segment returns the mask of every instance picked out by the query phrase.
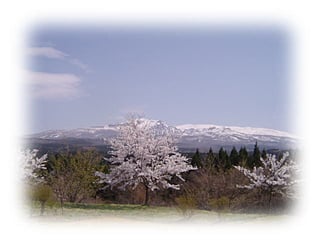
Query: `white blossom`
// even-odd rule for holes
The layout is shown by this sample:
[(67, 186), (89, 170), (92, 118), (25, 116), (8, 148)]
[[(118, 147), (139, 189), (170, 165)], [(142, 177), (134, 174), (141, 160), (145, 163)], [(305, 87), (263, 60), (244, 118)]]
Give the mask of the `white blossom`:
[(164, 132), (160, 134), (144, 123), (142, 119), (137, 118), (128, 120), (125, 124), (120, 125), (119, 130), (119, 136), (111, 141), (111, 145), (112, 149), (110, 153), (113, 156), (108, 160), (113, 166), (109, 174), (105, 174), (99, 171), (95, 174), (101, 178), (101, 182), (105, 183), (109, 186), (124, 189), (130, 186), (134, 189), (141, 183), (147, 188), (153, 191), (162, 188), (168, 188), (179, 189), (179, 184), (173, 184), (169, 182), (175, 176), (183, 180), (181, 173), (197, 169), (188, 164), (188, 159), (177, 152), (177, 147), (174, 146), (174, 136), (167, 132)]
[(289, 154), (287, 151), (279, 161), (275, 155), (267, 154), (266, 159), (260, 158), (263, 166), (259, 167), (254, 167), (253, 170), (250, 170), (240, 166), (234, 166), (241, 172), (249, 179), (250, 183), (247, 185), (237, 185), (237, 187), (250, 189), (257, 188), (261, 188), (275, 193), (279, 193), (283, 195), (289, 196), (292, 192), (291, 186), (297, 182), (294, 178), (294, 174), (297, 170), (297, 166), (294, 161), (289, 158)]
[(26, 149), (21, 151), (21, 156), (20, 154), (23, 173), (23, 180), (28, 182), (29, 183), (35, 184), (43, 181), (43, 180), (39, 175), (39, 170), (43, 169), (47, 169), (45, 165), (47, 161), (47, 154), (45, 154), (39, 158), (37, 156), (38, 151), (37, 149), (29, 150), (31, 149)]

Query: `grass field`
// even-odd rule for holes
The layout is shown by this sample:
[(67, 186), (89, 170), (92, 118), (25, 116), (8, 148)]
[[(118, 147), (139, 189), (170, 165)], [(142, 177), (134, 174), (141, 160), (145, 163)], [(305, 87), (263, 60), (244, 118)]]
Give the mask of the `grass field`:
[(160, 223), (170, 224), (175, 223), (203, 223), (210, 224), (233, 223), (245, 223), (276, 222), (288, 219), (291, 216), (285, 215), (256, 214), (233, 213), (223, 212), (225, 213), (218, 213), (214, 211), (196, 210), (189, 210), (184, 214), (180, 209), (173, 207), (166, 207), (146, 206), (127, 204), (75, 204), (67, 203), (63, 209), (63, 213), (58, 206), (47, 207), (43, 216), (40, 216), (40, 210), (39, 206), (34, 206), (28, 210), (30, 214), (30, 218), (34, 220), (47, 223), (52, 222), (66, 223), (75, 222), (98, 223), (113, 222)]

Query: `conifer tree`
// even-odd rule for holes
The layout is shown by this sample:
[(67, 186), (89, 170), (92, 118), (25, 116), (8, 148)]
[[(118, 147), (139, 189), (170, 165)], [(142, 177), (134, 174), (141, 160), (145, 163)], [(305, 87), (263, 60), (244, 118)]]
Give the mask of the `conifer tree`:
[(261, 154), (261, 158), (266, 159), (267, 157), (267, 153), (265, 149), (264, 148)]
[(219, 151), (219, 162), (224, 170), (225, 172), (228, 168), (229, 170), (232, 166), (226, 150), (225, 150), (221, 147)]
[(226, 160), (225, 157), (225, 153), (223, 148), (221, 147), (219, 150), (218, 157), (219, 161), (219, 165), (224, 168)]
[(261, 166), (261, 160), (260, 162), (261, 155), (260, 150), (258, 146), (258, 143), (256, 142), (254, 147), (253, 156), (252, 155), (253, 159), (253, 166), (251, 167), (257, 166), (255, 167)]
[(205, 167), (210, 170), (213, 170), (214, 169), (215, 161), (215, 157), (213, 153), (212, 148), (210, 148), (207, 154), (205, 161)]
[(229, 158), (228, 154), (226, 150), (224, 151), (225, 159), (225, 164), (224, 169), (225, 171), (230, 169), (232, 166), (230, 159), (230, 156)]
[(202, 168), (203, 166), (202, 167), (202, 162), (199, 150), (197, 147), (196, 151), (191, 160), (191, 164), (193, 167)]
[(239, 162), (240, 160), (239, 164), (244, 167), (245, 166), (247, 165), (248, 155), (248, 153), (245, 147), (241, 147), (239, 151)]
[(277, 157), (278, 159), (279, 160), (283, 158), (283, 152), (280, 152)]
[(235, 166), (239, 165), (239, 155), (235, 147), (233, 147), (230, 153), (230, 161), (231, 165), (234, 165)]

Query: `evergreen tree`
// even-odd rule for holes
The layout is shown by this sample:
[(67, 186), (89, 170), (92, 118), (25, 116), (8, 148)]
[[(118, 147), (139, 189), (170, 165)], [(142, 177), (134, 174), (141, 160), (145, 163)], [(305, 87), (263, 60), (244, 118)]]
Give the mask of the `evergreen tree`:
[(241, 147), (239, 151), (239, 164), (244, 167), (245, 166), (246, 166), (248, 158), (248, 153), (245, 147)]
[(239, 160), (239, 156), (238, 152), (235, 147), (233, 147), (230, 153), (230, 161), (231, 165), (238, 166), (240, 161)]
[(201, 168), (203, 167), (200, 154), (199, 151), (198, 147), (196, 150), (196, 151), (191, 160), (191, 165), (194, 167)]
[(226, 150), (224, 151), (225, 159), (225, 164), (224, 169), (225, 171), (230, 169), (232, 166), (230, 159), (230, 156), (229, 158), (228, 154)]
[(220, 167), (224, 168), (226, 162), (224, 149), (221, 147), (219, 150), (218, 156), (219, 162)]
[(267, 153), (265, 149), (264, 148), (261, 154), (261, 157), (265, 160), (267, 157)]
[(228, 168), (229, 170), (232, 166), (226, 150), (225, 150), (221, 147), (219, 151), (219, 163), (224, 170), (225, 172)]
[(218, 156), (214, 156), (214, 168), (218, 173), (220, 171), (221, 167)]
[(261, 155), (257, 142), (256, 142), (254, 147), (253, 156), (252, 155), (253, 159), (253, 166), (257, 166), (255, 167), (261, 166), (261, 160), (260, 162)]
[(283, 158), (283, 152), (280, 152), (277, 157), (278, 159), (279, 160)]
[(253, 169), (254, 165), (254, 160), (253, 155), (249, 155), (247, 159), (245, 167), (248, 167), (249, 169)]
[(207, 154), (205, 161), (205, 167), (210, 170), (213, 170), (215, 166), (215, 157), (213, 153), (212, 148), (210, 148), (208, 153)]

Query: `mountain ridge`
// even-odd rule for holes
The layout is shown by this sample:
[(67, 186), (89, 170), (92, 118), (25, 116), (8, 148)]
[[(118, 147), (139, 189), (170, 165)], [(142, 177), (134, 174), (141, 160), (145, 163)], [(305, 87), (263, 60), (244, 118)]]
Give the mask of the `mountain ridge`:
[[(254, 146), (255, 142), (258, 142), (261, 147), (268, 148), (286, 149), (295, 147), (299, 139), (294, 135), (287, 132), (265, 128), (242, 127), (232, 126), (225, 126), (209, 124), (184, 124), (175, 126), (171, 126), (164, 122), (165, 121), (140, 118), (140, 123), (159, 132), (168, 131), (178, 136), (177, 144), (180, 149), (193, 149), (197, 148), (205, 150), (210, 148), (210, 147), (216, 150), (221, 147), (229, 148), (233, 146), (239, 147), (246, 146), (250, 149)], [(124, 123), (117, 124), (111, 124), (103, 126), (97, 126), (85, 128), (81, 128), (66, 130), (49, 130), (34, 134), (28, 135), (27, 139), (49, 140), (62, 141), (67, 142), (67, 140), (85, 139), (90, 142), (91, 141), (95, 143), (99, 142), (107, 144), (110, 139), (116, 137), (119, 130), (119, 126)]]

